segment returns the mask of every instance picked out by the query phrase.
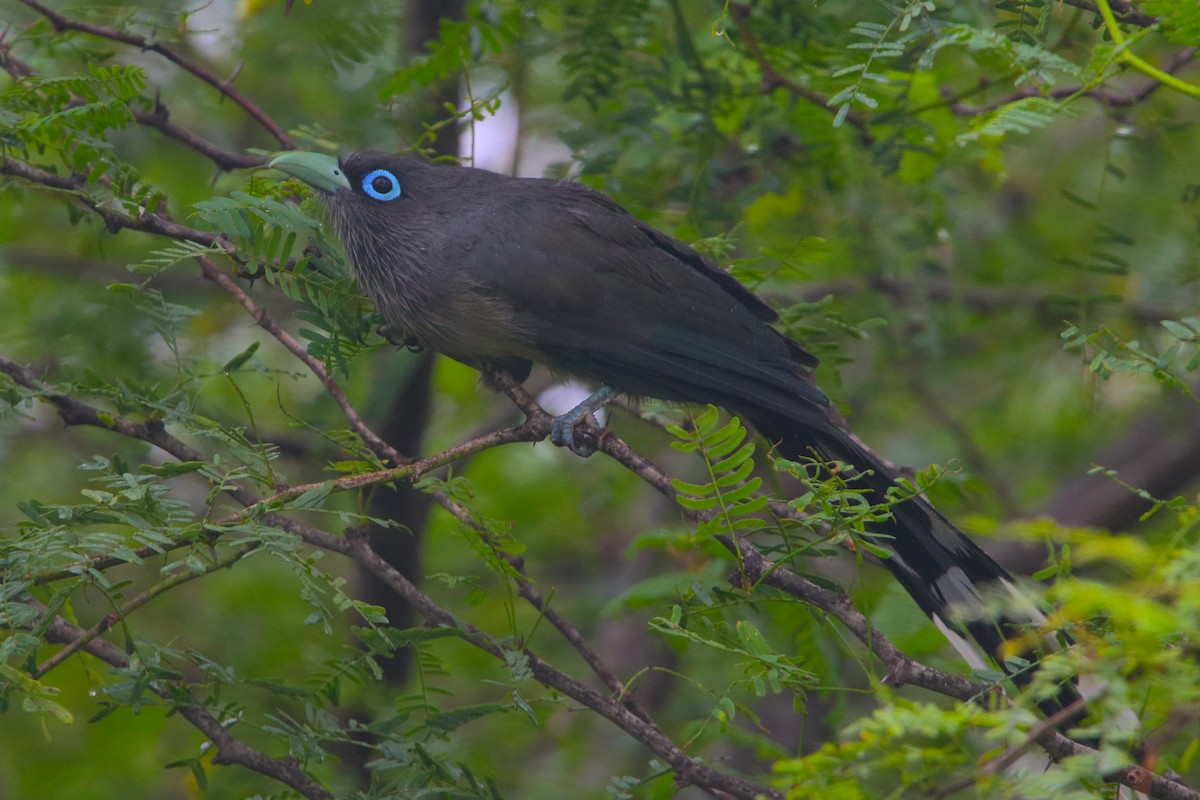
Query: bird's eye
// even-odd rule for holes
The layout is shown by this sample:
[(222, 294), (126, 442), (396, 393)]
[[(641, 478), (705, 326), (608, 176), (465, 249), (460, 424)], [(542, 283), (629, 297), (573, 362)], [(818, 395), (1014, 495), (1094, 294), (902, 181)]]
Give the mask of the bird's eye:
[(400, 183), (393, 173), (384, 169), (377, 169), (368, 173), (363, 177), (361, 185), (363, 190), (368, 196), (381, 201), (390, 201), (400, 196), (401, 192)]

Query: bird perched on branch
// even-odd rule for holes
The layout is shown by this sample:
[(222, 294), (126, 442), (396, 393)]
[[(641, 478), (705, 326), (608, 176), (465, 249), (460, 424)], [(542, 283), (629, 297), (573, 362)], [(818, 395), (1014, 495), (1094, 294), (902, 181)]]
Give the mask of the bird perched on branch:
[[(340, 160), (322, 154), (294, 152), (278, 156), (270, 165), (318, 189), (362, 288), (389, 322), (428, 347), (476, 368), (499, 367), (523, 381), (533, 362), (598, 383), (601, 388), (584, 403), (556, 420), (552, 440), (584, 454), (587, 446), (575, 439), (575, 425), (618, 393), (725, 407), (744, 416), (788, 459), (818, 458), (846, 465), (853, 485), (883, 503), (896, 478), (883, 462), (837, 425), (827, 397), (810, 380), (818, 360), (770, 326), (778, 317), (770, 307), (693, 248), (636, 219), (606, 195), (581, 185), (553, 180), (513, 178), (478, 169), (433, 165), (409, 158), (372, 152), (353, 153)], [(984, 663), (965, 639), (973, 639), (995, 663), (1006, 669), (1005, 644), (1044, 618), (1016, 588), (1009, 574), (920, 496), (911, 496), (891, 505), (891, 518), (872, 525), (892, 554), (882, 561), (933, 622), (976, 667)], [(1062, 696), (1044, 709), (1060, 708)]]

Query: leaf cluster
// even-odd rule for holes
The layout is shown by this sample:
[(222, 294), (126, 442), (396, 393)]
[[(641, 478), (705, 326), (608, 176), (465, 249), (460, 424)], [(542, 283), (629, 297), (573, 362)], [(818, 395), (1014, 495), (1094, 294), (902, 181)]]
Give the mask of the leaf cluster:
[[(973, 791), (979, 796), (1094, 796), (1149, 730), (1160, 764), (1196, 780), (1197, 504), (1178, 489), (1152, 492), (1118, 465), (1095, 466), (1093, 476), (1143, 504), (1141, 526), (1125, 533), (1031, 519), (1088, 457), (1172, 394), (1189, 403), (1200, 357), (1194, 127), (1189, 49), (1200, 42), (1200, 19), (1191, 0), (1148, 0), (1114, 27), (1090, 10), (1030, 0), (952, 7), (920, 1), (799, 7), (783, 0), (701, 7), (668, 0), (591, 3), (472, 2), (418, 54), (399, 54), (398, 4), (293, 4), (288, 17), (259, 2), (209, 26), (198, 9), (62, 11), (83, 29), (51, 25), (31, 4), (0, 45), (9, 78), (0, 99), (0, 277), (0, 465), (0, 770), (19, 795), (300, 795), (319, 798), (673, 796), (678, 776), (711, 794), (869, 797)], [(909, 464), (963, 457), (963, 470), (927, 470), (883, 499), (863, 495), (820, 459), (777, 462), (737, 417), (666, 409), (668, 436), (617, 411), (610, 426), (645, 458), (578, 463), (532, 440), (528, 424), (473, 438), (510, 412), (489, 409), (471, 370), (441, 362), (428, 381), (433, 417), (418, 452), (396, 454), (370, 429), (425, 362), (389, 348), (304, 187), (228, 169), (292, 144), (328, 151), (424, 145), (463, 126), (483, 131), (506, 103), (516, 112), (524, 164), (549, 152), (550, 172), (603, 187), (640, 217), (690, 242), (782, 309), (780, 328), (823, 358), (817, 377), (869, 441)], [(1104, 748), (1050, 770), (1008, 770), (1039, 730), (1026, 698), (980, 705), (971, 692), (920, 697), (886, 688), (885, 640), (949, 686), (971, 680), (933, 628), (870, 561), (889, 554), (868, 529), (916, 491), (974, 530), (1030, 539), (1048, 562), (1034, 577), (1056, 579), (1049, 629), (1069, 631), (1081, 645), (1045, 661), (1030, 693), (1048, 692), (1069, 673), (1092, 676), (1105, 686), (1080, 734), (1100, 734)], [(374, 503), (392, 491), (442, 509), (400, 525)], [(366, 543), (414, 545), (401, 569), (372, 557)], [(428, 108), (417, 99), (460, 85), (463, 102)], [(838, 601), (802, 604), (782, 574)], [(427, 418), (415, 399), (392, 422)], [(770, 560), (766, 572), (749, 579), (752, 555)]]

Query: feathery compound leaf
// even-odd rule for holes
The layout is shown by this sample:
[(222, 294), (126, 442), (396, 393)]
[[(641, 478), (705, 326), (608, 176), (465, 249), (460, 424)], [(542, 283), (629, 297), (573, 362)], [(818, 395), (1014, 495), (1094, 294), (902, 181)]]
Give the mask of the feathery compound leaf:
[(708, 469), (711, 481), (702, 484), (673, 479), (672, 485), (677, 493), (676, 500), (681, 506), (695, 511), (716, 512), (711, 520), (700, 523), (700, 529), (712, 534), (731, 533), (737, 530), (759, 527), (763, 524), (761, 520), (748, 517), (766, 508), (766, 498), (756, 494), (762, 483), (760, 478), (750, 477), (755, 465), (752, 458), (756, 444), (744, 441), (748, 432), (735, 416), (722, 426), (716, 407), (710, 407), (694, 419), (694, 429), (690, 431), (677, 427), (670, 428), (681, 441), (672, 443), (677, 449), (700, 454)]
[(1189, 0), (1147, 0), (1139, 5), (1140, 10), (1159, 19), (1158, 27), (1169, 42), (1193, 47), (1200, 39), (1200, 4)]
[(152, 252), (150, 256), (141, 261), (127, 266), (128, 271), (141, 275), (156, 275), (183, 261), (192, 259), (204, 255), (220, 255), (225, 253), (225, 249), (217, 245), (205, 245), (187, 240), (177, 240), (170, 245)]
[(1029, 97), (1005, 104), (991, 113), (981, 116), (972, 130), (956, 136), (956, 143), (961, 145), (983, 138), (1000, 139), (1010, 133), (1025, 134), (1048, 125), (1060, 116), (1077, 116), (1078, 112), (1061, 102), (1043, 97)]
[(443, 733), (448, 733), (467, 723), (492, 714), (506, 712), (512, 709), (510, 705), (498, 703), (482, 703), (433, 714), (426, 721), (427, 726)]
[(618, 86), (623, 74), (622, 63), (629, 53), (625, 43), (637, 36), (652, 22), (648, 13), (650, 6), (649, 0), (616, 0), (604, 3), (584, 2), (573, 0), (565, 5), (563, 16), (568, 29), (575, 34), (561, 61), (569, 80), (564, 96), (565, 101), (580, 97), (594, 109)]
[[(800, 692), (817, 685), (817, 676), (797, 665), (798, 658), (781, 655), (773, 650), (761, 632), (750, 622), (743, 620), (737, 622), (732, 636), (720, 639), (691, 630), (684, 624), (677, 605), (671, 618), (656, 617), (650, 621), (651, 629), (668, 636), (686, 641), (713, 650), (742, 657), (740, 664), (750, 685), (755, 685), (760, 681), (764, 681), (763, 690), (769, 685), (773, 693), (782, 692), (785, 688)], [(723, 624), (717, 628), (722, 635), (727, 630)]]
[(879, 99), (863, 90), (865, 80), (886, 87), (894, 81), (880, 70), (888, 65), (884, 62), (902, 57), (913, 43), (929, 34), (927, 27), (922, 25), (912, 28), (914, 22), (924, 17), (934, 7), (922, 0), (900, 7), (890, 7), (896, 14), (886, 25), (869, 21), (859, 21), (849, 30), (849, 35), (860, 37), (863, 41), (851, 42), (845, 46), (848, 51), (865, 51), (866, 60), (839, 68), (831, 74), (831, 79), (855, 75), (854, 82), (835, 93), (827, 101), (827, 106), (837, 109), (834, 119), (834, 127), (841, 127), (855, 104), (872, 111), (880, 106)]
[(944, 27), (940, 35), (922, 55), (919, 65), (922, 69), (930, 68), (936, 55), (947, 47), (962, 46), (973, 52), (990, 52), (998, 55), (1009, 63), (1010, 67), (1019, 71), (1013, 85), (1021, 86), (1029, 83), (1046, 86), (1055, 84), (1057, 75), (1080, 77), (1084, 68), (1036, 43), (1017, 42), (1000, 32), (992, 30), (983, 30), (968, 25), (952, 24)]
[(1002, 0), (994, 5), (996, 11), (1013, 16), (1000, 18), (994, 26), (995, 30), (1004, 31), (1006, 36), (1015, 42), (1031, 45), (1036, 45), (1044, 33), (1045, 25), (1049, 17), (1050, 5), (1043, 0)]

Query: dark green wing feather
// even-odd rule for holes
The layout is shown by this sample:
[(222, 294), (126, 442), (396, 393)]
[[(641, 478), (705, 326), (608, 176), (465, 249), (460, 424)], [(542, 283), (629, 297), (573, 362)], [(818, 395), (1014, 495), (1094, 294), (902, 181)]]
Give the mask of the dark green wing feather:
[(710, 402), (742, 410), (763, 409), (803, 424), (826, 424), (827, 399), (807, 378), (817, 360), (766, 324), (777, 317), (772, 309), (697, 252), (638, 221), (606, 197), (578, 185), (548, 196), (538, 182), (513, 182), (504, 187), (514, 191), (539, 191), (538, 201), (520, 206), (525, 210), (516, 226), (479, 238), (488, 244), (464, 253), (463, 267), (482, 291), (504, 299), (513, 307), (514, 321), (526, 330), (550, 366), (607, 383), (625, 392), (687, 402)]

